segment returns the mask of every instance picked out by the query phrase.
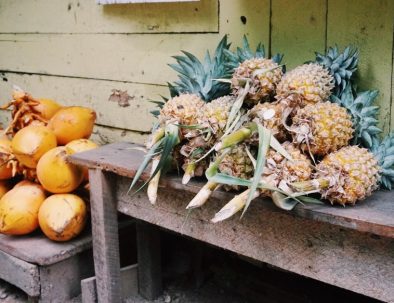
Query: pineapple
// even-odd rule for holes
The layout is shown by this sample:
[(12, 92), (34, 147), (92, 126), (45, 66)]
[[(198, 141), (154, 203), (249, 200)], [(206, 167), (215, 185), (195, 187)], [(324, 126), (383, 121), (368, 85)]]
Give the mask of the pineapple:
[(287, 97), (289, 94), (294, 93), (299, 94), (303, 99), (303, 106), (320, 102), (326, 101), (331, 94), (331, 92), (334, 87), (334, 79), (326, 68), (316, 63), (310, 63), (299, 66), (285, 74), (282, 78), (277, 87), (277, 95), (280, 97)]
[(323, 156), (331, 152), (335, 151), (344, 146), (348, 145), (349, 141), (352, 137), (353, 131), (351, 118), (346, 109), (336, 104), (328, 102), (312, 104), (298, 110), (296, 114), (293, 118), (293, 122), (291, 129), (293, 140), (296, 144), (299, 144), (302, 150), (309, 150), (311, 154), (316, 155)]
[(198, 119), (198, 124), (202, 127), (208, 129), (209, 134), (213, 136), (216, 140), (222, 137), (223, 133), (224, 133), (231, 108), (235, 101), (235, 97), (231, 96), (223, 96), (205, 104), (205, 106), (201, 109), (201, 113)]
[[(159, 121), (160, 125), (165, 125), (170, 123), (175, 124), (190, 126), (191, 125), (197, 124), (197, 119), (199, 111), (205, 104), (197, 95), (189, 94), (182, 94), (171, 99), (167, 101), (161, 110), (159, 116)], [(186, 133), (188, 129), (183, 129), (182, 134)]]
[(326, 101), (332, 95), (340, 97), (347, 86), (351, 84), (352, 76), (357, 69), (359, 53), (357, 49), (348, 46), (341, 54), (336, 46), (335, 48), (329, 47), (325, 56), (316, 52), (316, 57), (315, 62), (308, 63), (297, 67), (283, 76), (282, 81), (278, 84), (277, 93), (280, 96), (286, 96), (291, 92), (300, 94), (304, 100), (303, 106), (319, 102)]
[(245, 85), (247, 80), (249, 80), (250, 89), (245, 99), (245, 103), (254, 105), (258, 103), (261, 99), (272, 95), (275, 90), (277, 84), (280, 80), (282, 76), (282, 69), (279, 65), (284, 55), (276, 54), (270, 59), (266, 58), (264, 46), (260, 43), (258, 44), (255, 52), (252, 51), (246, 36), (244, 36), (242, 48), (238, 47), (235, 52), (232, 52), (227, 49), (224, 50), (227, 60), (226, 65), (234, 72), (231, 80), (233, 92), (236, 95), (241, 93), (242, 89)]
[(375, 139), (371, 151), (357, 146), (352, 146), (344, 147), (337, 151), (326, 156), (317, 166), (316, 173), (313, 180), (309, 181), (292, 183), (292, 187), (300, 191), (307, 191), (313, 189), (318, 189), (324, 198), (328, 199), (332, 204), (351, 205), (371, 195), (372, 191), (376, 190), (380, 185), (389, 189), (391, 189), (394, 179), (394, 132), (381, 142)]
[(373, 154), (366, 149), (355, 146), (347, 146), (326, 156), (316, 167), (316, 174), (313, 181), (302, 182), (293, 184), (296, 189), (303, 191), (313, 189), (319, 189), (323, 197), (329, 200), (332, 204), (336, 203), (344, 205), (347, 204), (355, 204), (356, 201), (364, 199), (372, 193), (378, 186), (379, 174), (379, 166)]
[[(266, 161), (261, 178), (261, 182), (271, 187), (277, 188), (291, 195), (292, 192), (288, 184), (301, 181), (310, 180), (312, 173), (311, 162), (297, 147), (297, 146), (289, 142), (282, 143), (284, 149), (288, 152), (292, 160), (292, 161), (286, 158), (280, 153), (272, 149), (269, 150), (266, 157)], [(237, 195), (222, 208), (211, 221), (215, 223), (222, 221), (230, 217), (245, 207), (250, 190), (249, 189), (238, 195)], [(253, 194), (253, 199), (259, 196), (267, 196), (271, 197), (275, 200), (275, 194), (267, 189), (262, 189)]]
[[(229, 153), (225, 155), (219, 165), (219, 172), (235, 177), (243, 179), (250, 179), (253, 175), (254, 167), (251, 159), (245, 150), (247, 149), (246, 145), (239, 145), (234, 147), (233, 147)], [(240, 188), (237, 186), (230, 186), (224, 185), (225, 190), (229, 190), (233, 189), (237, 190)]]
[[(221, 160), (219, 164), (219, 172), (235, 177), (243, 179), (250, 179), (253, 175), (254, 168), (252, 160), (248, 153), (246, 145), (239, 145), (232, 148), (231, 151), (225, 154), (219, 154), (216, 158)], [(219, 188), (221, 185), (214, 182), (208, 181), (186, 207), (188, 209), (196, 208), (204, 205), (211, 195), (213, 191)], [(237, 186), (232, 186), (224, 185), (224, 190), (229, 190), (233, 189), (237, 190), (240, 188)]]
[(249, 114), (250, 120), (254, 122), (259, 123), (272, 131), (272, 135), (276, 137), (277, 139), (281, 141), (285, 140), (287, 136), (285, 130), (282, 119), (284, 109), (281, 103), (273, 103), (265, 102), (263, 103), (258, 103), (250, 110)]
[(276, 88), (282, 77), (282, 69), (278, 64), (271, 59), (261, 58), (254, 58), (243, 61), (235, 70), (231, 80), (232, 92), (236, 95), (240, 95), (248, 81), (250, 86), (247, 94), (245, 98), (245, 103), (254, 105), (265, 99), (269, 100), (270, 96), (274, 94)]
[(182, 183), (186, 185), (193, 176), (202, 176), (208, 165), (207, 161), (204, 160), (196, 162), (199, 158), (204, 156), (213, 146), (216, 142), (224, 133), (231, 107), (236, 99), (231, 96), (224, 96), (205, 104), (199, 111), (197, 122), (199, 128), (189, 131), (187, 135), (188, 140), (182, 147), (180, 151), (185, 158), (184, 163), (182, 167), (185, 172)]

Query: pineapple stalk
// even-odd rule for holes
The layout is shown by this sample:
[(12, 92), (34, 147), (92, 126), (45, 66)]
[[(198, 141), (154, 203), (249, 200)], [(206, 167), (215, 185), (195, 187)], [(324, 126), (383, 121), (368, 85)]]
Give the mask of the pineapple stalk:
[[(238, 212), (245, 207), (250, 191), (250, 189), (248, 189), (241, 193), (242, 194), (237, 195), (231, 200), (217, 213), (215, 215), (211, 222), (216, 223), (225, 220), (229, 218)], [(261, 192), (257, 191), (253, 194), (252, 199), (258, 198), (257, 197), (261, 194), (259, 193)]]
[(190, 202), (187, 206), (186, 209), (191, 209), (200, 207), (205, 204), (213, 192), (214, 191), (218, 188), (218, 184), (217, 183), (208, 181), (200, 190), (197, 194)]
[[(148, 198), (151, 203), (151, 204), (155, 204), (157, 200), (157, 194), (160, 177), (161, 174), (160, 169), (156, 174), (151, 180), (148, 185), (147, 192)], [(151, 174), (152, 176), (155, 171), (160, 161), (160, 157), (153, 159), (152, 163)]]
[(290, 185), (298, 191), (303, 192), (308, 192), (318, 189), (316, 190), (324, 189), (328, 188), (330, 184), (330, 180), (323, 178), (319, 178), (317, 179), (311, 180), (291, 183), (293, 184)]
[(242, 142), (251, 137), (254, 131), (253, 127), (249, 127), (245, 126), (229, 135), (223, 138), (220, 142), (216, 144), (215, 148), (216, 152), (224, 149), (235, 145)]
[(194, 172), (196, 168), (196, 163), (194, 162), (192, 162), (188, 164), (185, 170), (185, 172), (182, 179), (182, 184), (185, 185), (187, 184), (194, 175)]

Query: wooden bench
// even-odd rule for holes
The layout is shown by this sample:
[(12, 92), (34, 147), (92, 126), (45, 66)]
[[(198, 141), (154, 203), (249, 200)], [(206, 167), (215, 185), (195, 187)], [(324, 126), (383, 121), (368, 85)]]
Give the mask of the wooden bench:
[(84, 233), (75, 239), (64, 243), (57, 243), (49, 240), (42, 234), (38, 232), (31, 235), (15, 237), (0, 234), (0, 278), (16, 286), (25, 292), (31, 301), (48, 302), (65, 302), (70, 299), (79, 295), (81, 291), (80, 284), (81, 279), (92, 276), (94, 271), (92, 253), (91, 249), (92, 241), (90, 230), (85, 230)]
[[(178, 176), (167, 176), (161, 180), (157, 205), (150, 205), (145, 192), (127, 194), (128, 188), (137, 168), (143, 159), (143, 153), (132, 149), (133, 144), (123, 143), (116, 143), (83, 153), (72, 155), (70, 162), (88, 167), (91, 184), (91, 205), (94, 258), (98, 298), (99, 302), (120, 302), (120, 272), (117, 230), (117, 211), (139, 220), (137, 227), (138, 269), (138, 283), (140, 293), (151, 300), (161, 292), (159, 227), (232, 251), (240, 255), (289, 271), (381, 300), (394, 303), (394, 193), (385, 191), (377, 192), (371, 197), (353, 207), (338, 207), (311, 205), (298, 205), (291, 213), (277, 209), (269, 200), (259, 199), (253, 202), (244, 218), (240, 220), (238, 216), (218, 224), (211, 224), (210, 220), (219, 209), (231, 198), (233, 194), (217, 191), (204, 207), (189, 212), (184, 208), (202, 185), (202, 181), (194, 181), (186, 186), (182, 185)], [(149, 176), (145, 174), (141, 177), (145, 179)]]

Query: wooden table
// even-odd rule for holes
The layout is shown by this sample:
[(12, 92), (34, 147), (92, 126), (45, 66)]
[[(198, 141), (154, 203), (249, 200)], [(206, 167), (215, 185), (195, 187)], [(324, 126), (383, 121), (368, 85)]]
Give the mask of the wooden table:
[[(120, 272), (117, 227), (117, 211), (140, 220), (137, 230), (139, 281), (139, 292), (150, 299), (161, 292), (160, 265), (160, 245), (157, 229), (161, 227), (234, 252), (240, 255), (273, 265), (273, 266), (388, 302), (394, 302), (394, 193), (385, 191), (376, 192), (373, 196), (353, 207), (336, 207), (315, 205), (297, 206), (292, 212), (286, 212), (276, 208), (269, 200), (255, 199), (242, 221), (236, 215), (232, 219), (216, 224), (209, 223), (215, 214), (233, 195), (225, 192), (216, 192), (205, 206), (188, 214), (185, 207), (201, 186), (203, 182), (191, 182), (186, 186), (182, 185), (179, 177), (171, 176), (163, 178), (160, 185), (157, 205), (151, 205), (144, 191), (134, 195), (127, 193), (131, 180), (143, 158), (143, 152), (132, 149), (133, 144), (117, 143), (72, 156), (70, 162), (88, 167), (91, 185), (91, 200), (94, 258), (99, 302), (120, 302)], [(141, 177), (145, 179), (149, 176), (145, 174)]]
[(48, 302), (65, 302), (80, 294), (80, 280), (93, 275), (93, 261), (91, 248), (92, 242), (90, 230), (86, 229), (80, 236), (68, 242), (62, 243), (53, 242), (39, 232), (25, 236), (19, 236), (15, 237), (0, 234), (0, 278), (18, 287), (26, 293), (31, 301)]

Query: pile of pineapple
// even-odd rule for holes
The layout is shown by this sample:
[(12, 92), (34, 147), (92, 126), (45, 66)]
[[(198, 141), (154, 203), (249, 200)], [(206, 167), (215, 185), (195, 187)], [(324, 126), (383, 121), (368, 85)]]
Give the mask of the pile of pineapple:
[(91, 109), (77, 106), (65, 107), (50, 99), (36, 99), (17, 87), (12, 96), (12, 101), (2, 107), (2, 109), (11, 108), (11, 114), (12, 120), (6, 129), (1, 131), (0, 146), (0, 233), (11, 235), (23, 235), (31, 233), (40, 227), (44, 234), (50, 239), (56, 241), (67, 241), (78, 235), (84, 229), (87, 215), (86, 199), (88, 202), (88, 178), (87, 171), (82, 168), (67, 162), (67, 157), (74, 153), (88, 150), (98, 147), (94, 142), (88, 139), (91, 135), (96, 117), (96, 113)]
[(325, 200), (345, 206), (363, 200), (380, 187), (390, 189), (394, 180), (394, 133), (381, 140), (377, 117), (379, 108), (373, 104), (377, 91), (358, 92), (353, 77), (357, 69), (359, 52), (354, 47), (346, 47), (342, 53), (337, 47), (329, 48), (325, 55), (317, 53), (315, 60), (301, 65), (287, 72), (282, 62), (283, 56), (278, 54), (268, 59), (261, 43), (253, 53), (245, 36), (242, 46), (231, 52), (225, 36), (220, 42), (212, 58), (208, 52), (202, 62), (186, 51), (183, 56), (175, 56), (176, 64), (169, 64), (179, 74), (179, 80), (169, 85), (171, 98), (158, 102), (160, 109), (154, 112), (158, 119), (148, 143), (146, 155), (130, 187), (135, 186), (144, 169), (151, 163), (151, 178), (143, 185), (148, 184), (147, 194), (151, 203), (156, 203), (159, 178), (167, 170), (181, 167), (184, 173), (182, 181), (186, 185), (192, 177), (206, 175), (207, 182), (186, 208), (201, 207), (217, 188), (239, 191), (211, 220), (217, 222), (228, 218), (241, 210), (245, 212), (251, 201), (258, 196), (270, 197), (279, 208), (290, 210), (298, 203), (320, 203)]

